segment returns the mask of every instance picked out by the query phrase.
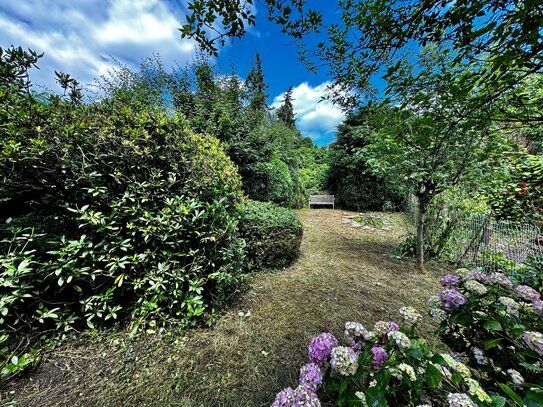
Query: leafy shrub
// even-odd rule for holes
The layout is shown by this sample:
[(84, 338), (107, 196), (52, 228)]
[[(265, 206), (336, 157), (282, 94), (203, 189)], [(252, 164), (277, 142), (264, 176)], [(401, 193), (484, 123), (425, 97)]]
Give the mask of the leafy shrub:
[(494, 215), (498, 219), (502, 219), (534, 223), (543, 228), (543, 220), (542, 216), (543, 206), (543, 161), (540, 156), (526, 155), (521, 161), (510, 165), (510, 174), (509, 178), (487, 196), (488, 201)]
[(325, 405), (350, 406), (448, 406), (503, 406), (506, 400), (502, 397), (488, 394), (475, 378), (475, 373), (455, 357), (444, 353), (439, 353), (416, 333), (416, 325), (422, 316), (411, 307), (402, 307), (400, 311), (406, 324), (403, 330), (395, 321), (378, 321), (371, 332), (358, 322), (346, 322), (345, 327), (346, 346), (340, 346), (338, 340), (330, 333), (323, 333), (313, 338), (308, 349), (309, 363), (301, 368), (299, 386), (294, 389), (288, 388), (281, 391), (272, 405), (274, 407), (297, 406), (321, 406), (321, 400)]
[(24, 350), (46, 331), (69, 335), (87, 327), (98, 327), (129, 316), (135, 330), (142, 323), (161, 324), (169, 321), (184, 325), (209, 320), (236, 284), (243, 260), (244, 244), (237, 231), (237, 221), (243, 200), (240, 179), (233, 164), (222, 150), (217, 139), (191, 134), (183, 118), (138, 110), (112, 100), (87, 107), (51, 94), (43, 104), (25, 89), (25, 54), (21, 51), (17, 58), (1, 60), (6, 66), (20, 60), (15, 79), (3, 87), (1, 111), (3, 137), (0, 142), (0, 176), (3, 181), (0, 191), (0, 313), (2, 366), (6, 375), (15, 372), (28, 363), (32, 354)]
[(469, 358), (469, 365), (479, 370), (482, 384), (487, 389), (509, 395), (519, 405), (540, 405), (543, 401), (543, 367), (542, 363), (543, 349), (543, 304), (538, 291), (526, 285), (515, 285), (502, 273), (487, 274), (480, 271), (471, 271), (461, 268), (457, 274), (446, 276), (440, 281), (445, 288), (440, 294), (440, 298), (436, 297), (430, 301), (435, 304), (430, 313), (442, 320), (439, 331), (444, 341), (453, 351), (465, 353)]
[(247, 255), (246, 263), (248, 270), (256, 270), (268, 268), (278, 268), (287, 266), (295, 260), (298, 254), (303, 230), (301, 223), (290, 210), (272, 204), (249, 200), (242, 214), (239, 227), (241, 235), (245, 238)]
[(261, 163), (259, 167), (259, 171), (264, 177), (264, 182), (262, 183), (262, 187), (257, 196), (263, 201), (269, 201), (282, 206), (289, 207), (294, 197), (294, 185), (289, 168), (283, 161), (281, 161), (277, 154), (273, 154), (269, 162)]

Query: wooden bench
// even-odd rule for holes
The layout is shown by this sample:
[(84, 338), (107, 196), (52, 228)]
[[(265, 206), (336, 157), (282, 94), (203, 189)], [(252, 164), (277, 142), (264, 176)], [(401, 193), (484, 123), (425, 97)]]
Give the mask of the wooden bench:
[(309, 198), (309, 208), (311, 208), (311, 205), (332, 205), (332, 208), (335, 209), (334, 205), (335, 197), (334, 195), (310, 195)]

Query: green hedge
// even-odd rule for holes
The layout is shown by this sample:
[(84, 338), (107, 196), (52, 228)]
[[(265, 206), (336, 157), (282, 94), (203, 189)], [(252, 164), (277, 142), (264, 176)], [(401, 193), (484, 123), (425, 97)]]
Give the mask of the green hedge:
[[(0, 364), (6, 374), (14, 373), (32, 358), (24, 353), (43, 333), (69, 335), (88, 327), (97, 328), (118, 320), (130, 320), (133, 327), (164, 324), (168, 321), (186, 325), (209, 320), (235, 286), (243, 266), (244, 242), (239, 236), (237, 224), (244, 199), (239, 175), (216, 138), (192, 134), (183, 118), (153, 113), (112, 100), (86, 106), (51, 94), (41, 101), (27, 95), (17, 72), (25, 72), (25, 67), (14, 67), (14, 77), (2, 84), (3, 95), (0, 99), (0, 180), (0, 356)], [(15, 61), (26, 61), (22, 49), (18, 58), (1, 58), (2, 69), (10, 70)]]
[(272, 204), (249, 200), (242, 214), (239, 226), (241, 235), (245, 238), (247, 255), (246, 262), (247, 269), (254, 270), (285, 267), (291, 264), (298, 257), (303, 231), (302, 224), (290, 210)]

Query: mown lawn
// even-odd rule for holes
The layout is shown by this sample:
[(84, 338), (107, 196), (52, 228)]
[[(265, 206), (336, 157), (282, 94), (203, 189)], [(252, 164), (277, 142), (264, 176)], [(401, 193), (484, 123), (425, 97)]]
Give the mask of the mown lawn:
[[(127, 340), (127, 333), (103, 333), (87, 337), (45, 354), (42, 363), (32, 374), (3, 388), (0, 404), (13, 400), (20, 406), (268, 406), (278, 390), (286, 386), (296, 384), (299, 367), (306, 362), (306, 350), (311, 337), (327, 329), (342, 338), (343, 322), (350, 320), (371, 324), (380, 319), (397, 318), (397, 309), (403, 305), (412, 305), (426, 312), (426, 297), (438, 291), (438, 279), (450, 269), (446, 265), (430, 264), (424, 273), (415, 270), (412, 262), (396, 258), (392, 253), (406, 229), (399, 214), (387, 214), (393, 229), (387, 232), (354, 228), (342, 222), (343, 211), (321, 209), (297, 211), (304, 225), (301, 257), (292, 267), (276, 272), (257, 275), (250, 279), (247, 290), (218, 321), (213, 328), (192, 330), (185, 335), (162, 333), (147, 334), (133, 341)], [(432, 331), (431, 322), (427, 318), (423, 330)]]

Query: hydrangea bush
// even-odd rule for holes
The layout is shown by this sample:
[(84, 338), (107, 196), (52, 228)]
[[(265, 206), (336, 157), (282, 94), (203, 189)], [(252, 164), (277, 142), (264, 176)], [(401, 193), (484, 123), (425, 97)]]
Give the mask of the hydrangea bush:
[(343, 344), (332, 333), (326, 332), (314, 337), (308, 347), (308, 364), (302, 366), (297, 387), (283, 389), (277, 396), (271, 407), (336, 405), (341, 406), (465, 406), (505, 406), (506, 398), (487, 392), (479, 382), (477, 373), (466, 365), (457, 356), (438, 352), (416, 333), (416, 327), (422, 318), (421, 314), (411, 307), (402, 307), (399, 312), (403, 319), (403, 325), (393, 321), (379, 321), (370, 330), (357, 322), (346, 322)]
[(480, 372), (480, 380), (487, 389), (508, 395), (518, 405), (543, 405), (543, 315), (541, 295), (538, 290), (527, 285), (516, 285), (503, 273), (486, 273), (475, 270), (459, 269), (456, 274), (445, 276), (441, 281), (443, 289), (439, 295), (430, 299), (431, 315), (440, 320), (439, 332), (444, 342), (455, 352), (461, 352), (469, 358), (468, 365)]

